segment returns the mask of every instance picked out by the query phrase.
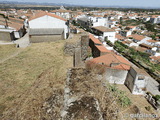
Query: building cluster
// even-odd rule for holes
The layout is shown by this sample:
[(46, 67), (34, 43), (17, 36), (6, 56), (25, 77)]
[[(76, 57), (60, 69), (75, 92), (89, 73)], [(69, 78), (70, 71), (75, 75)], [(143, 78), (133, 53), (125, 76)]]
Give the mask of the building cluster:
[[(160, 36), (158, 32), (157, 35), (154, 39), (150, 36), (154, 35), (154, 32), (151, 32), (146, 29), (144, 24), (133, 25), (127, 26), (122, 26), (121, 22), (129, 21), (141, 21), (146, 22), (148, 21), (149, 23), (156, 24), (160, 23), (159, 19), (160, 15), (151, 15), (148, 13), (138, 13), (129, 11), (129, 12), (112, 11), (108, 10), (110, 11), (93, 11), (82, 14), (75, 17), (74, 19), (78, 25), (79, 25), (85, 29), (86, 29), (97, 35), (102, 42), (104, 42), (108, 40), (114, 44), (115, 41), (120, 41), (126, 45), (136, 50), (137, 51), (144, 52), (150, 55), (150, 60), (155, 63), (160, 63), (160, 58), (159, 60), (160, 54)], [(155, 29), (160, 30), (156, 26)]]
[(26, 34), (26, 31), (29, 35), (29, 41), (32, 43), (39, 42), (52, 41), (64, 39), (67, 39), (69, 35), (70, 30), (69, 29), (69, 25), (70, 11), (67, 10), (62, 7), (60, 9), (51, 11), (50, 12), (46, 11), (38, 10), (30, 10), (32, 9), (26, 10), (17, 10), (13, 9), (6, 11), (0, 11), (0, 40), (5, 41), (14, 41), (22, 37)]
[(100, 40), (93, 35), (91, 34), (89, 34), (89, 46), (91, 50), (92, 56), (93, 58), (86, 61), (86, 65), (87, 69), (96, 70), (99, 72), (97, 73), (103, 73), (104, 76), (106, 81), (107, 81), (110, 83), (121, 84), (125, 84), (133, 94), (138, 95), (144, 95), (147, 90), (146, 85), (147, 87), (147, 80), (148, 82), (151, 78), (145, 71), (137, 67), (131, 63), (126, 59), (122, 56), (117, 53), (116, 51), (107, 49), (108, 47), (101, 43)]
[(88, 67), (92, 67), (95, 66), (95, 70), (97, 65), (102, 67), (105, 73), (105, 78), (111, 83), (121, 84), (125, 84), (130, 90), (134, 94), (141, 95), (145, 93), (146, 89), (147, 81), (151, 80), (148, 74), (142, 70), (138, 68), (116, 52), (114, 49), (106, 44), (109, 40), (113, 45), (117, 40), (128, 46), (138, 51), (145, 52), (150, 54), (150, 60), (156, 63), (160, 63), (160, 38), (156, 36), (154, 40), (151, 36), (153, 33), (146, 30), (144, 24), (132, 25), (126, 26), (122, 25), (123, 22), (129, 20), (142, 20), (146, 22), (148, 21), (151, 23), (156, 24), (160, 23), (160, 16), (156, 15), (151, 15), (148, 13), (138, 13), (130, 11), (126, 13), (127, 12), (115, 11), (111, 10), (101, 11), (96, 11), (82, 12), (82, 10), (74, 11), (66, 10), (63, 6), (58, 9), (49, 11), (35, 10), (28, 9), (28, 10), (20, 9), (22, 10), (11, 9), (6, 11), (0, 10), (0, 40), (5, 41), (13, 41), (18, 39), (22, 37), (27, 33), (29, 37), (29, 41), (32, 43), (43, 42), (47, 42), (59, 40), (66, 39), (70, 37), (70, 33), (77, 33), (87, 31), (93, 33), (89, 35), (89, 47), (90, 47), (93, 59), (88, 60), (87, 63)]

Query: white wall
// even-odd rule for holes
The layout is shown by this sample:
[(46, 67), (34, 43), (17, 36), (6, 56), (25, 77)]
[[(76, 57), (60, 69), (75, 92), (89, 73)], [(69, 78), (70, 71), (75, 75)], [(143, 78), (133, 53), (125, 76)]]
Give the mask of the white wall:
[(93, 23), (93, 27), (100, 26), (108, 26), (108, 22), (106, 18), (94, 18)]
[(63, 28), (64, 30), (64, 37), (66, 40), (66, 33), (68, 33), (68, 26), (66, 25), (66, 21), (61, 20), (57, 18), (52, 17), (47, 15), (41, 17), (40, 18), (34, 19), (30, 21), (29, 22), (29, 28), (35, 28), (33, 29), (38, 28), (38, 29), (41, 28)]
[(146, 79), (145, 81), (146, 77), (145, 78), (144, 80), (138, 80), (138, 76), (137, 76), (134, 82), (134, 84), (132, 94), (139, 95), (144, 95), (145, 91), (141, 91), (143, 90), (141, 89), (146, 87)]
[(62, 13), (60, 12), (55, 12), (57, 13), (53, 13), (51, 14), (55, 14), (62, 17), (66, 19), (69, 19), (70, 17), (70, 16), (69, 12)]
[(14, 31), (14, 34), (15, 38), (20, 38), (20, 35), (18, 31)]
[(115, 34), (116, 36), (116, 32), (104, 32), (103, 35), (104, 40), (106, 36), (109, 38), (107, 39), (113, 43), (116, 41)]
[(128, 71), (115, 69), (107, 69), (105, 75), (106, 80), (110, 82), (109, 83), (123, 84), (124, 84), (125, 80), (126, 80)]
[(132, 34), (132, 31), (127, 31), (126, 36), (126, 37)]

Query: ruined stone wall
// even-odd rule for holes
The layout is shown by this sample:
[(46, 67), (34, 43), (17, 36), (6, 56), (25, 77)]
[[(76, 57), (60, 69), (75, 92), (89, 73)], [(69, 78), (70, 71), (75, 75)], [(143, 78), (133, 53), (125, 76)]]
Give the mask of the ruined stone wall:
[(64, 47), (64, 53), (71, 56), (74, 56), (75, 49), (77, 46), (77, 44), (75, 43), (69, 43), (67, 41)]
[(81, 38), (81, 59), (84, 60), (88, 57), (88, 52), (89, 40), (89, 36), (87, 35), (83, 35)]
[(65, 46), (64, 47), (64, 53), (68, 55), (70, 55), (74, 57), (74, 59), (73, 63), (74, 67), (83, 67), (84, 65), (84, 61), (88, 56), (89, 39), (89, 36), (85, 34), (86, 35), (81, 35), (79, 39), (78, 37), (77, 40), (70, 42), (71, 41), (66, 42)]
[(81, 67), (82, 63), (81, 56), (81, 47), (77, 47), (76, 49), (75, 47), (74, 60), (74, 67)]

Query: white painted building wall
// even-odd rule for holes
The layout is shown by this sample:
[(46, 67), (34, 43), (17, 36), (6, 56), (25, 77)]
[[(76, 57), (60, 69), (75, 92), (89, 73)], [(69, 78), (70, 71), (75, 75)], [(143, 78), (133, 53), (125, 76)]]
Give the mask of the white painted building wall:
[(146, 40), (151, 40), (153, 38), (149, 37), (145, 37), (145, 38), (138, 42), (136, 43), (140, 44), (145, 43), (148, 41)]
[(107, 37), (109, 38), (107, 39), (113, 43), (116, 41), (115, 34), (116, 36), (116, 32), (104, 32), (102, 37), (103, 37), (104, 40), (106, 36)]
[(70, 16), (69, 12), (63, 12), (65, 13), (61, 12), (56, 12), (51, 14), (55, 14), (62, 17), (62, 18), (69, 19), (70, 17)]
[(138, 80), (138, 76), (137, 76), (134, 82), (133, 91), (132, 89), (132, 94), (139, 95), (144, 95), (145, 93), (146, 92), (141, 89), (144, 88), (145, 88), (147, 84), (145, 83), (147, 83), (146, 80), (147, 82), (146, 78), (147, 80), (146, 76), (144, 80)]
[(128, 73), (129, 72), (125, 70), (111, 69), (107, 69), (105, 75), (106, 80), (110, 82), (108, 83), (122, 84), (124, 84), (125, 81)]
[(132, 43), (128, 46), (130, 47), (134, 46), (138, 47), (140, 45), (136, 43)]
[(107, 28), (108, 24), (108, 20), (105, 18), (94, 18), (93, 25), (93, 27), (100, 26), (106, 26)]
[(47, 15), (40, 17), (36, 19), (34, 19), (30, 21), (29, 22), (29, 28), (35, 29), (38, 28), (36, 29), (45, 28), (63, 28), (64, 30), (64, 37), (66, 40), (66, 33), (68, 33), (69, 29), (68, 31), (68, 26), (66, 25), (66, 21), (61, 20), (57, 18), (52, 17)]
[(126, 34), (126, 36), (128, 36), (132, 34), (132, 31), (127, 31)]

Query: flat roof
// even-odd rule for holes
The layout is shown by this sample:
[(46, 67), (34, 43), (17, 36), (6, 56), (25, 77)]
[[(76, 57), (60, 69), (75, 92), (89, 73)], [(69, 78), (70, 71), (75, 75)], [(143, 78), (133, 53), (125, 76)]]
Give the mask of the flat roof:
[(116, 32), (114, 31), (116, 30), (112, 29), (102, 26), (99, 26), (95, 27), (91, 27), (102, 32)]

